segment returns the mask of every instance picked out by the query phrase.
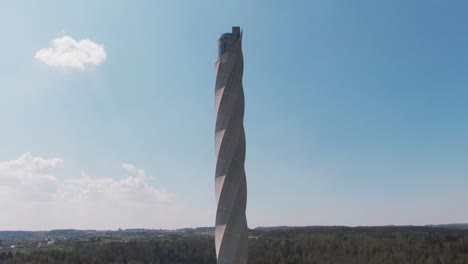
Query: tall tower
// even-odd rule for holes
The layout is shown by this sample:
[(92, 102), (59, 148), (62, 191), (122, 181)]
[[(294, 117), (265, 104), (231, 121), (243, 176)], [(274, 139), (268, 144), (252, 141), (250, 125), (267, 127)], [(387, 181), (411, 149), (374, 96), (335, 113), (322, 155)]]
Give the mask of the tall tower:
[(244, 168), (246, 145), (243, 122), (244, 112), (244, 96), (242, 82), (243, 71), (242, 34), (240, 27), (232, 27), (232, 33), (224, 33), (218, 41), (219, 57), (216, 66), (215, 105), (217, 114), (215, 135), (216, 155), (217, 160), (215, 178), (215, 188), (217, 207), (215, 233), (215, 240), (217, 260), (217, 264), (246, 264), (248, 253), (248, 239), (246, 213), (245, 215), (247, 196), (246, 176)]

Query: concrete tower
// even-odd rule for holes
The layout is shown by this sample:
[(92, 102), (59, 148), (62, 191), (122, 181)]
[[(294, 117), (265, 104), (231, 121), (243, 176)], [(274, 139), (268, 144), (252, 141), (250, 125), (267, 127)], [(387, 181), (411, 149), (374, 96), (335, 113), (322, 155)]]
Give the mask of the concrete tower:
[(239, 27), (232, 27), (232, 33), (224, 33), (218, 41), (219, 57), (216, 66), (215, 105), (217, 114), (215, 135), (216, 155), (217, 160), (215, 178), (215, 188), (217, 207), (216, 218), (215, 237), (217, 264), (247, 264), (248, 237), (246, 215), (245, 215), (247, 195), (246, 177), (244, 168), (246, 145), (243, 123), (244, 111), (244, 96), (242, 82), (243, 71), (242, 34)]

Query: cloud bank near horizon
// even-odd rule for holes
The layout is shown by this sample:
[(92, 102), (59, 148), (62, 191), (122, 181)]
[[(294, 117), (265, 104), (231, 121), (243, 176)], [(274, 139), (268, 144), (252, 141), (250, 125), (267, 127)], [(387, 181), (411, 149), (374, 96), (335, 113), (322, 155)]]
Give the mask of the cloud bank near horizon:
[(25, 229), (21, 226), (31, 226), (31, 219), (35, 218), (33, 228), (38, 229), (47, 229), (71, 227), (84, 228), (113, 228), (135, 226), (148, 226), (148, 217), (155, 223), (179, 212), (178, 205), (174, 203), (175, 195), (171, 193), (152, 186), (150, 182), (152, 177), (146, 175), (145, 171), (131, 164), (121, 164), (122, 168), (127, 172), (127, 178), (117, 179), (113, 177), (105, 177), (93, 178), (84, 172), (78, 177), (73, 178), (59, 177), (65, 166), (64, 160), (60, 158), (45, 158), (34, 156), (28, 152), (13, 160), (0, 162), (0, 206), (2, 213), (0, 220), (0, 226), (5, 229)]
[(69, 36), (66, 35), (60, 38), (57, 38), (51, 41), (51, 47), (43, 48), (36, 52), (35, 57), (38, 60), (52, 67), (63, 68), (71, 68), (84, 69), (90, 65), (98, 65), (104, 62), (107, 57), (106, 51), (103, 45), (94, 42), (88, 39), (84, 39), (77, 41)]

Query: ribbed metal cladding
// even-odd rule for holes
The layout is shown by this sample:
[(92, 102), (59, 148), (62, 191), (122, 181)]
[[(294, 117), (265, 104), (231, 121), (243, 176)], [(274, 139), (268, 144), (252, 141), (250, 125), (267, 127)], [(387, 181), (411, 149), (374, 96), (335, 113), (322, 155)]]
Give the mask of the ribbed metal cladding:
[(246, 145), (243, 122), (244, 114), (244, 95), (242, 83), (243, 70), (242, 35), (239, 28), (235, 27), (232, 34), (219, 40), (228, 43), (228, 47), (221, 45), (225, 50), (221, 53), (216, 65), (215, 105), (217, 114), (215, 135), (216, 155), (217, 160), (215, 178), (215, 188), (217, 208), (216, 216), (215, 239), (217, 260), (217, 264), (247, 264), (248, 248), (247, 222), (245, 213), (247, 197), (246, 175), (244, 168)]

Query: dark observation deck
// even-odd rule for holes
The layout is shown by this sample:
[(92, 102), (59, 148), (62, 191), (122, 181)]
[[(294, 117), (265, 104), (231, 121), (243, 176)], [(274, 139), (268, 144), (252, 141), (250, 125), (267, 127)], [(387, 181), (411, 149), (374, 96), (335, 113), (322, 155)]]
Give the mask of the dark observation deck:
[(222, 34), (218, 41), (218, 58), (220, 58), (231, 48), (232, 44), (234, 44), (240, 36), (241, 32), (240, 27), (235, 26), (237, 27), (232, 27), (232, 33), (226, 33)]

